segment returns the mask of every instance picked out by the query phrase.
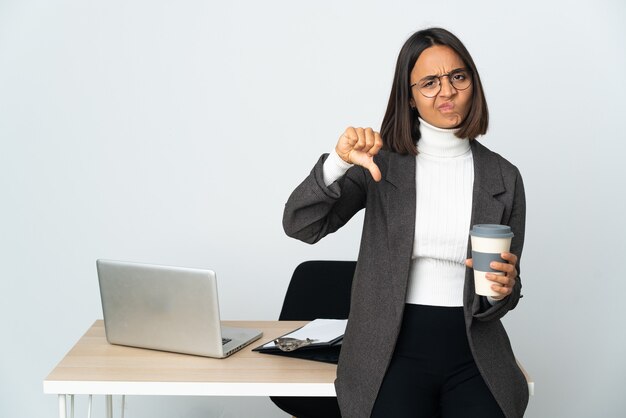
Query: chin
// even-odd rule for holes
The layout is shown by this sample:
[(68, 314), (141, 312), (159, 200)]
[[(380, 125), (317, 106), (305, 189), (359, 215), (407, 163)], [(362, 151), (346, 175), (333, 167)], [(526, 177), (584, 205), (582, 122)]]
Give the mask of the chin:
[(444, 129), (453, 129), (459, 126), (460, 122), (455, 121), (457, 120), (452, 121), (448, 119), (442, 119), (444, 120), (437, 121), (437, 126)]
[(446, 128), (447, 128), (451, 129), (456, 128), (461, 125), (462, 121), (463, 121), (461, 117), (456, 116), (452, 118), (445, 118), (442, 120), (442, 124), (444, 124)]

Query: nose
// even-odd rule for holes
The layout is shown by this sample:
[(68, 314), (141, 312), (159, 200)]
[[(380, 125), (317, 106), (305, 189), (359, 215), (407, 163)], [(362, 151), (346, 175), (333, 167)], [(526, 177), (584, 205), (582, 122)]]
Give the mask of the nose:
[(448, 76), (444, 76), (440, 78), (440, 80), (441, 85), (439, 95), (443, 97), (449, 97), (456, 93), (456, 90), (452, 85), (450, 81)]

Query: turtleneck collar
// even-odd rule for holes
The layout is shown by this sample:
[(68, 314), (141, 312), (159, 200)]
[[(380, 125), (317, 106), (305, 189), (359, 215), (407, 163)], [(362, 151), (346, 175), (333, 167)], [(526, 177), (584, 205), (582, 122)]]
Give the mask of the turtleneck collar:
[(449, 158), (461, 156), (470, 150), (470, 141), (467, 139), (462, 139), (455, 136), (458, 129), (446, 129), (437, 127), (432, 125), (418, 117), (421, 126), (419, 126), (421, 137), (417, 143), (417, 147), (418, 153), (438, 157), (444, 157)]

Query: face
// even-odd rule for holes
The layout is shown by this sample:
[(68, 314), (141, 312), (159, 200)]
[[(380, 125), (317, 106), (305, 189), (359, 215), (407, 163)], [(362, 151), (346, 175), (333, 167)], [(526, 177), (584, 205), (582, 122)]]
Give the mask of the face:
[[(448, 76), (441, 78), (441, 89), (435, 97), (429, 98), (424, 96), (420, 91), (417, 85), (411, 88), (412, 98), (410, 102), (412, 106), (416, 107), (421, 118), (430, 124), (442, 128), (454, 128), (460, 125), (469, 113), (473, 91), (473, 84), (464, 90), (458, 90), (453, 87)], [(450, 47), (441, 45), (435, 45), (426, 49), (421, 53), (410, 74), (410, 84), (418, 83), (428, 76), (440, 76), (457, 69), (466, 67), (459, 55)]]

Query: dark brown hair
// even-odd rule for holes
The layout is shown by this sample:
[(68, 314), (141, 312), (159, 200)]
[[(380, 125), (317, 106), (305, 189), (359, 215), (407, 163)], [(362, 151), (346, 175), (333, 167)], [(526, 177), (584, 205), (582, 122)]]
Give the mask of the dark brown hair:
[(473, 60), (466, 48), (455, 35), (442, 28), (431, 28), (417, 31), (405, 42), (398, 56), (392, 87), (388, 104), (381, 128), (381, 134), (384, 144), (383, 148), (402, 154), (418, 155), (416, 145), (420, 137), (418, 114), (417, 109), (410, 106), (411, 93), (410, 82), (410, 74), (421, 53), (426, 49), (434, 45), (448, 46), (458, 54), (468, 69), (472, 77), (473, 91), (469, 113), (459, 126), (455, 135), (460, 138), (466, 138), (473, 139), (486, 133), (488, 126), (488, 109), (479, 75)]

